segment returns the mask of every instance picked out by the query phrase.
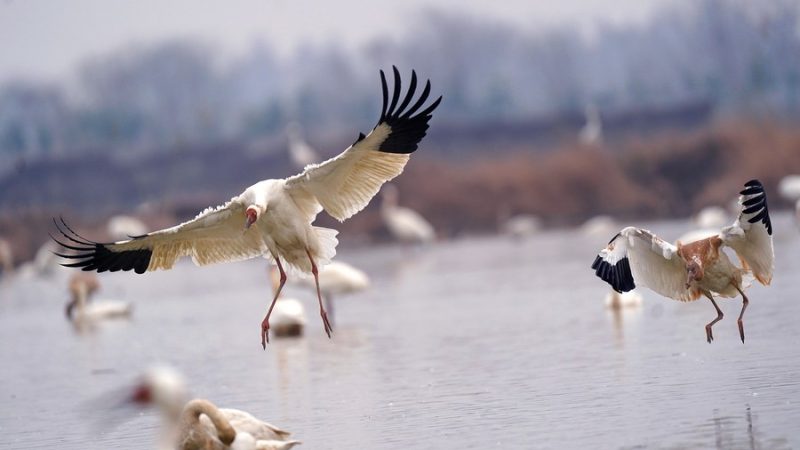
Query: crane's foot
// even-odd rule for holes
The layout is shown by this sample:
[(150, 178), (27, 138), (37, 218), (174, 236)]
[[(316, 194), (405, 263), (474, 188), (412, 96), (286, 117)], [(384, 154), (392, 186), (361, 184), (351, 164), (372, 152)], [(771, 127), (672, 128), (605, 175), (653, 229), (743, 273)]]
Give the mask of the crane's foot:
[(269, 323), (267, 319), (262, 320), (261, 329), (261, 339), (262, 347), (265, 351), (266, 347), (266, 344), (269, 343)]
[(320, 312), (321, 317), (323, 322), (325, 331), (328, 337), (331, 338), (331, 334), (333, 330), (326, 313), (324, 309), (321, 309)]
[(707, 342), (710, 343), (714, 340), (711, 326), (710, 324), (705, 326), (707, 337)]

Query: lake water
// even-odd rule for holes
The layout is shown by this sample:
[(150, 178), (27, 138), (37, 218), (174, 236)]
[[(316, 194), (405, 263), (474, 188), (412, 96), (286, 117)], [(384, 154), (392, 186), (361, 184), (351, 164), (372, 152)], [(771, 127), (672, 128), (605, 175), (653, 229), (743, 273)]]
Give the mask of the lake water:
[[(46, 280), (6, 280), (0, 286), (0, 449), (152, 449), (160, 426), (156, 412), (134, 413), (129, 420), (104, 427), (104, 418), (119, 415), (107, 394), (131, 384), (138, 374), (154, 363), (168, 363), (187, 375), (193, 395), (210, 399), (219, 406), (239, 408), (293, 432), (305, 449), (492, 448), (800, 448), (800, 234), (785, 214), (775, 218), (776, 273), (771, 287), (755, 286), (748, 291), (751, 301), (745, 317), (746, 344), (740, 343), (735, 319), (741, 307), (740, 299), (720, 301), (726, 317), (714, 327), (715, 342), (706, 344), (704, 327), (716, 314), (706, 299), (684, 305), (643, 289), (644, 305), (614, 315), (602, 303), (608, 288), (589, 268), (597, 252), (611, 236), (588, 238), (576, 232), (552, 231), (519, 242), (503, 237), (464, 238), (419, 250), (396, 247), (340, 248), (339, 258), (364, 269), (373, 280), (370, 290), (337, 300), (334, 339), (325, 338), (311, 292), (292, 286), (285, 294), (305, 300), (310, 322), (304, 339), (274, 340), (263, 352), (257, 332), (271, 295), (264, 260), (201, 268), (183, 263), (171, 271), (140, 275), (129, 273), (101, 274), (103, 288), (97, 297), (134, 301), (134, 320), (107, 324), (90, 333), (78, 334), (64, 318), (67, 272)], [(675, 239), (687, 226), (679, 221), (646, 224), (666, 239)]]

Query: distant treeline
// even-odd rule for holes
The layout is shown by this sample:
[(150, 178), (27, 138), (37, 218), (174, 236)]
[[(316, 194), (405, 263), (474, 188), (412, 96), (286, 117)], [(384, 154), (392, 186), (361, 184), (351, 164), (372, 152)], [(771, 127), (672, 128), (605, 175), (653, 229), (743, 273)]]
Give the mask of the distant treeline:
[(85, 61), (76, 71), (77, 84), (35, 84), (23, 80), (0, 86), (0, 162), (6, 166), (21, 157), (86, 153), (107, 153), (130, 158), (182, 148), (202, 148), (210, 144), (275, 136), (291, 120), (318, 131), (371, 127), (380, 101), (377, 69), (398, 65), (406, 75), (412, 67), (433, 81), (435, 91), (446, 98), (436, 115), (439, 123), (511, 122), (532, 117), (580, 115), (587, 104), (595, 104), (603, 115), (628, 110), (672, 108), (676, 105), (708, 104), (718, 111), (796, 116), (800, 103), (800, 5), (797, 1), (686, 0), (656, 13), (648, 23), (638, 26), (598, 25), (589, 38), (571, 26), (535, 31), (455, 13), (433, 10), (421, 11), (403, 40), (379, 39), (350, 54), (337, 45), (303, 48), (290, 58), (278, 58), (268, 43), (256, 43), (243, 57), (227, 58), (211, 43), (184, 41), (129, 48)]

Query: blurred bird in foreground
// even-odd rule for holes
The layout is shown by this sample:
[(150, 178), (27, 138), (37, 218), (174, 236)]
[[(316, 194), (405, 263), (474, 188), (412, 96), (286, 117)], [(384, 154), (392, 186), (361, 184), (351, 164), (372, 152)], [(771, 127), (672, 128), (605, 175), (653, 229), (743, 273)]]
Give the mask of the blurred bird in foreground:
[(161, 442), (161, 448), (184, 450), (206, 449), (219, 450), (230, 449), (235, 450), (268, 449), (287, 450), (301, 442), (294, 440), (288, 440), (290, 433), (268, 423), (264, 422), (241, 410), (219, 408), (210, 401), (203, 399), (190, 399), (184, 378), (173, 369), (166, 367), (157, 367), (149, 370), (142, 376), (132, 390), (126, 394), (125, 405), (157, 408), (161, 414), (163, 426)]
[(86, 273), (77, 273), (70, 278), (68, 287), (71, 298), (66, 307), (66, 317), (78, 327), (91, 326), (103, 320), (129, 317), (132, 310), (131, 304), (126, 302), (110, 300), (90, 300), (99, 289), (101, 284), (94, 274)]
[[(416, 73), (412, 71), (410, 86), (402, 100), (399, 71), (394, 67), (394, 89), (390, 100), (385, 75), (380, 71), (383, 99), (383, 107), (377, 124), (367, 136), (360, 134), (352, 145), (339, 155), (322, 163), (306, 167), (302, 173), (283, 179), (270, 179), (256, 183), (224, 205), (207, 209), (192, 220), (173, 227), (113, 243), (96, 243), (77, 235), (63, 220), (54, 224), (70, 243), (57, 242), (76, 253), (58, 255), (64, 258), (79, 260), (64, 266), (80, 268), (86, 271), (104, 271), (133, 270), (137, 273), (172, 268), (177, 260), (184, 256), (191, 256), (196, 265), (203, 265), (262, 257), (274, 260), (281, 274), (279, 287), (261, 324), (260, 335), (263, 349), (269, 338), (269, 318), (286, 279), (283, 263), (300, 272), (312, 273), (318, 286), (318, 267), (329, 263), (336, 253), (338, 231), (310, 225), (322, 209), (339, 221), (344, 221), (364, 208), (384, 183), (399, 175), (427, 131), (432, 113), (440, 103), (441, 97), (423, 109), (430, 93), (430, 81), (413, 104), (417, 83)], [(326, 333), (330, 339), (332, 330), (318, 289), (320, 314)]]
[[(740, 214), (733, 224), (722, 229), (718, 235), (685, 244), (680, 242), (675, 246), (662, 240), (647, 230), (631, 227), (621, 230), (599, 254), (592, 265), (598, 277), (609, 283), (618, 292), (630, 291), (639, 283), (662, 295), (681, 301), (692, 301), (703, 295), (712, 302), (718, 317), (706, 325), (706, 336), (709, 343), (713, 340), (712, 326), (724, 317), (713, 296), (736, 297), (739, 293), (743, 299), (743, 305), (737, 322), (741, 339), (744, 343), (744, 331), (742, 318), (749, 301), (743, 291), (750, 283), (743, 283), (743, 275), (751, 275), (764, 285), (768, 285), (772, 278), (774, 259), (771, 225), (764, 188), (758, 180), (750, 180), (740, 194)], [(735, 266), (724, 251), (726, 247), (736, 252), (742, 267)]]

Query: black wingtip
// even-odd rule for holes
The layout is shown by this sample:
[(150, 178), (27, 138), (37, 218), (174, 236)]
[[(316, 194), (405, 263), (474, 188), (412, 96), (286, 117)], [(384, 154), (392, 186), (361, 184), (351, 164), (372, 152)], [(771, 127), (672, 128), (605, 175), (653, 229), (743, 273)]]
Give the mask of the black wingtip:
[(67, 244), (57, 239), (51, 234), (50, 237), (58, 244), (67, 249), (76, 252), (70, 255), (53, 252), (58, 256), (68, 260), (76, 260), (78, 261), (60, 263), (61, 266), (72, 268), (79, 268), (84, 271), (92, 271), (103, 272), (108, 271), (115, 272), (121, 270), (126, 271), (133, 270), (139, 274), (143, 273), (148, 269), (152, 254), (152, 250), (148, 248), (120, 251), (113, 251), (109, 249), (110, 243), (100, 243), (89, 240), (79, 235), (60, 217), (61, 227), (54, 218), (54, 224), (61, 235), (75, 245)]
[(382, 85), (383, 101), (381, 116), (377, 126), (385, 124), (391, 128), (391, 132), (379, 146), (378, 150), (382, 152), (404, 154), (412, 153), (418, 148), (418, 144), (425, 135), (429, 126), (428, 122), (432, 113), (441, 103), (442, 97), (437, 98), (433, 103), (419, 113), (416, 112), (425, 104), (430, 93), (430, 80), (427, 80), (424, 90), (416, 102), (408, 109), (416, 93), (417, 81), (416, 71), (412, 70), (411, 81), (405, 96), (398, 106), (401, 93), (401, 80), (399, 70), (393, 64), (394, 87), (391, 101), (389, 101), (388, 88), (384, 71), (380, 71)]
[(616, 291), (620, 293), (627, 292), (635, 288), (634, 280), (631, 271), (629, 261), (627, 257), (621, 259), (613, 265), (606, 261), (598, 255), (592, 264), (591, 269), (595, 270), (596, 275), (611, 286)]
[(745, 197), (742, 201), (742, 214), (753, 214), (753, 216), (747, 219), (749, 223), (754, 223), (761, 222), (766, 228), (768, 235), (772, 236), (772, 227), (771, 220), (769, 215), (767, 202), (766, 193), (762, 184), (758, 179), (751, 179), (745, 183), (745, 188), (739, 194)]
[(387, 108), (388, 104), (388, 88), (384, 72), (380, 69), (380, 74), (382, 89), (382, 110), (379, 122), (380, 123), (384, 121), (386, 117)]

